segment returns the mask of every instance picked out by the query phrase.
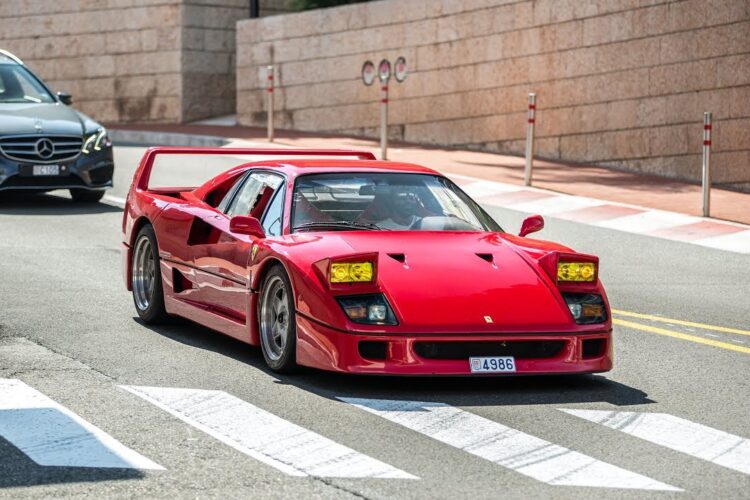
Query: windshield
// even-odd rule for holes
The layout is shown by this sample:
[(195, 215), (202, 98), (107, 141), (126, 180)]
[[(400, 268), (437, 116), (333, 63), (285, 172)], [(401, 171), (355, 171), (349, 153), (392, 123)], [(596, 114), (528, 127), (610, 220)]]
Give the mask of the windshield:
[(33, 76), (22, 66), (15, 64), (0, 64), (0, 103), (21, 103), (25, 102), (42, 103), (52, 103), (56, 101)]
[(292, 220), (292, 230), (423, 230), (502, 231), (497, 223), (472, 200), (447, 178), (425, 174), (383, 173), (349, 173), (303, 175), (297, 179), (294, 190)]

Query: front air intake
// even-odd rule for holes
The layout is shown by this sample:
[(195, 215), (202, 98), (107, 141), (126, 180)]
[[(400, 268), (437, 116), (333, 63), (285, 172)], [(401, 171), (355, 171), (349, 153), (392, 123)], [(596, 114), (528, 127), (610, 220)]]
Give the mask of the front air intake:
[(534, 359), (553, 358), (561, 352), (565, 345), (565, 341), (478, 341), (449, 341), (447, 342), (415, 342), (414, 349), (416, 354), (423, 358), (430, 359), (466, 359), (470, 357), (493, 356), (512, 356), (518, 359)]

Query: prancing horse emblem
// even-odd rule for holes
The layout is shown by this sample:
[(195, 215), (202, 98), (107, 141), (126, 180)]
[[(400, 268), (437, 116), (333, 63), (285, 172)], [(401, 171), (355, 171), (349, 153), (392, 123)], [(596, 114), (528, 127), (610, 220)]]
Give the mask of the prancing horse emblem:
[(484, 316), (484, 319), (487, 324), (493, 323), (493, 320), (491, 316)]

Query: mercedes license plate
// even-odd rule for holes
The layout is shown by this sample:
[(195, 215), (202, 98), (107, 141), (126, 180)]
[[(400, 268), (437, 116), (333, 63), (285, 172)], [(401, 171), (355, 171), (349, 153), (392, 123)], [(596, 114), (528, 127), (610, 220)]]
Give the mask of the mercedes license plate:
[(469, 357), (471, 373), (512, 373), (516, 372), (516, 367), (514, 357)]
[(33, 176), (56, 176), (60, 174), (60, 165), (34, 165), (32, 172)]

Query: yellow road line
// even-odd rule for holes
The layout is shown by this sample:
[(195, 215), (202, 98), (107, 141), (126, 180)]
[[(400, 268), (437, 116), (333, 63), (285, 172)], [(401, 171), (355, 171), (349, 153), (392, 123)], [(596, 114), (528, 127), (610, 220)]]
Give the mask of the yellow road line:
[(698, 343), (743, 353), (750, 354), (750, 347), (739, 346), (734, 344), (714, 340), (692, 335), (690, 335), (665, 329), (628, 321), (619, 319), (613, 319), (614, 324), (643, 331), (649, 332)]
[(730, 333), (750, 336), (750, 331), (746, 330), (717, 326), (694, 322), (672, 319), (659, 316), (613, 309), (612, 312), (616, 315), (642, 319), (660, 322), (670, 323), (680, 325), (721, 332), (726, 333)]

